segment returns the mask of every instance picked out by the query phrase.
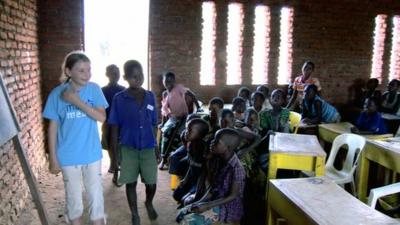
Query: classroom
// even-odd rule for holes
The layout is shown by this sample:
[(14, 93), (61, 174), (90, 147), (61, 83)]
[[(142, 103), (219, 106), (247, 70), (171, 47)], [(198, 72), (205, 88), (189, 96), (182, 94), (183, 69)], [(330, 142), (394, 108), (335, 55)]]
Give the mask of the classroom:
[(0, 0), (0, 225), (93, 224), (97, 225), (178, 224), (286, 225), (299, 224), (400, 224), (400, 0), (306, 0), (298, 1), (276, 0), (36, 0)]

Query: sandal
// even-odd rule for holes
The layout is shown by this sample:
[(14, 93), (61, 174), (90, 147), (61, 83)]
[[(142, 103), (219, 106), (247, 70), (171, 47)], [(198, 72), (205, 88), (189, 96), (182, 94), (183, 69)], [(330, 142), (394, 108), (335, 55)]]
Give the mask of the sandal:
[(112, 179), (112, 183), (115, 185), (113, 186), (120, 187), (124, 185), (119, 183), (118, 182), (118, 169), (114, 174), (113, 178)]

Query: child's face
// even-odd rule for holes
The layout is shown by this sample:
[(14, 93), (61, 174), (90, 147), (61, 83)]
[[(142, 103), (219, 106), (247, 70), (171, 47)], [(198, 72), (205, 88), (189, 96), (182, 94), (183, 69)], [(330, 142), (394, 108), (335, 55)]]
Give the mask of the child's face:
[(264, 102), (262, 98), (263, 97), (261, 97), (258, 95), (254, 95), (251, 100), (252, 102), (252, 106), (253, 104), (254, 108), (261, 108)]
[(281, 107), (283, 105), (284, 99), (282, 93), (278, 91), (273, 91), (272, 95), (271, 96), (270, 102), (273, 107)]
[(245, 99), (249, 99), (249, 93), (246, 91), (244, 90), (240, 92), (238, 96), (244, 98)]
[(119, 81), (120, 77), (120, 75), (119, 70), (115, 69), (110, 69), (106, 72), (106, 76), (109, 78), (109, 82), (112, 83), (117, 83)]
[(307, 64), (303, 66), (302, 70), (302, 74), (307, 78), (309, 78), (311, 75), (313, 71), (313, 69), (311, 65), (312, 64)]
[(398, 90), (398, 87), (397, 82), (391, 81), (390, 83), (389, 81), (388, 87), (388, 91), (393, 91), (393, 92)]
[(368, 113), (373, 113), (377, 111), (377, 107), (374, 101), (369, 100), (371, 99), (366, 99), (366, 100), (364, 104), (364, 110)]
[(259, 122), (258, 115), (254, 113), (250, 113), (248, 116), (248, 118), (246, 118), (246, 124), (249, 128), (253, 129), (257, 127), (258, 125), (258, 120)]
[(70, 77), (72, 82), (79, 86), (83, 86), (87, 84), (89, 81), (91, 77), (91, 69), (90, 62), (80, 61), (79, 61), (75, 63), (71, 69), (66, 68), (66, 75)]
[(217, 120), (222, 109), (218, 104), (211, 104), (209, 107), (210, 118), (213, 120)]
[(221, 136), (216, 135), (216, 136), (212, 141), (210, 146), (210, 150), (212, 154), (220, 155), (226, 153), (224, 152), (228, 151), (228, 147), (223, 141), (220, 137)]
[(242, 113), (246, 110), (246, 106), (245, 102), (238, 102), (240, 103), (235, 103), (237, 104), (233, 105), (233, 109), (234, 108), (236, 113)]
[(169, 91), (172, 90), (175, 85), (175, 80), (174, 78), (170, 76), (167, 76), (163, 78), (163, 84), (165, 88)]
[(229, 115), (230, 116), (226, 116), (223, 118), (221, 118), (220, 123), (220, 127), (223, 128), (233, 128), (234, 126), (234, 117), (233, 117)]
[(265, 98), (267, 98), (269, 93), (269, 91), (267, 87), (263, 86), (258, 86), (256, 90), (257, 91), (262, 92), (264, 94)]
[(194, 124), (189, 122), (188, 127), (185, 133), (185, 137), (187, 141), (192, 141), (200, 139), (200, 132), (201, 126), (200, 128), (199, 124)]
[(132, 72), (132, 74), (126, 75), (124, 77), (127, 82), (128, 82), (129, 86), (130, 87), (134, 88), (138, 88), (141, 87), (144, 81), (144, 77), (140, 70), (136, 69), (135, 68)]

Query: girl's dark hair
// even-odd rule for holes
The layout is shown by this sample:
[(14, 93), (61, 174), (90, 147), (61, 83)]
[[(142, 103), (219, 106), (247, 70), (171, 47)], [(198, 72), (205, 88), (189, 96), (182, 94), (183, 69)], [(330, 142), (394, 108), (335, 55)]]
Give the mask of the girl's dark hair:
[(310, 84), (306, 86), (306, 89), (310, 89), (313, 90), (317, 95), (318, 93), (318, 87), (314, 84)]
[(136, 68), (137, 69), (142, 73), (140, 74), (143, 74), (143, 70), (141, 65), (138, 61), (134, 60), (129, 60), (125, 62), (124, 67), (124, 75), (126, 76), (130, 76)]
[(61, 68), (62, 74), (61, 72), (60, 80), (63, 84), (63, 82), (67, 82), (71, 79), (70, 78), (66, 73), (66, 69), (67, 69), (71, 70), (76, 63), (80, 61), (85, 62), (90, 62), (90, 59), (81, 51), (72, 51), (66, 55), (62, 64)]
[(269, 88), (265, 85), (259, 85), (256, 89), (256, 91), (258, 91), (262, 92), (265, 96), (266, 98), (269, 93)]
[(254, 98), (258, 96), (259, 97), (260, 97), (264, 102), (265, 98), (264, 94), (260, 91), (255, 91), (257, 92), (253, 92), (251, 96), (253, 98), (254, 96)]
[(275, 89), (271, 92), (274, 93), (280, 93), (281, 94), (284, 99), (286, 94), (287, 93), (284, 93), (286, 92), (279, 88)]
[(238, 96), (241, 94), (239, 93), (245, 92), (247, 96), (251, 96), (250, 95), (251, 92), (249, 88), (245, 87), (240, 87), (242, 88), (239, 88), (237, 95)]
[(219, 106), (221, 108), (225, 107), (224, 106), (224, 102), (223, 99), (222, 99), (218, 97), (216, 97), (212, 98), (209, 102), (209, 105), (213, 105), (215, 104)]
[(221, 119), (223, 119), (228, 116), (234, 117), (234, 115), (232, 111), (233, 110), (227, 109), (223, 109), (221, 113)]
[(389, 84), (392, 83), (397, 84), (395, 85), (400, 86), (400, 81), (396, 79), (392, 79), (389, 83)]
[(309, 61), (305, 61), (302, 68), (307, 67), (305, 66), (309, 65), (313, 68), (311, 69), (314, 70), (315, 66), (313, 62)]
[(189, 124), (192, 125), (200, 125), (200, 134), (201, 138), (203, 138), (207, 135), (209, 131), (209, 127), (208, 123), (204, 120), (200, 118), (195, 118), (191, 120), (190, 120)]
[(166, 72), (165, 72), (162, 74), (163, 78), (168, 78), (169, 77), (173, 79), (175, 79), (175, 74), (173, 72), (169, 71), (168, 71)]

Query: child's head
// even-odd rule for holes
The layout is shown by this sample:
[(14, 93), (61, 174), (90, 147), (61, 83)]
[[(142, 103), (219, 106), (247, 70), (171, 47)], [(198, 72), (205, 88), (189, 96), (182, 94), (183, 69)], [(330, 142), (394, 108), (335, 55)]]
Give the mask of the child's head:
[(79, 51), (73, 51), (66, 55), (63, 62), (62, 67), (62, 73), (60, 79), (61, 82), (67, 82), (70, 80), (76, 84), (80, 86), (84, 85), (90, 80), (91, 74), (90, 60), (89, 59), (83, 52)]
[(196, 118), (189, 121), (187, 131), (186, 129), (185, 137), (187, 141), (191, 141), (200, 140), (202, 139), (208, 134), (209, 130), (209, 126), (205, 120), (198, 118)]
[(235, 121), (233, 112), (229, 109), (223, 109), (221, 114), (220, 121), (220, 127), (223, 128), (232, 128), (234, 127), (234, 123)]
[(251, 91), (246, 87), (241, 87), (238, 91), (237, 96), (244, 98), (246, 100), (250, 98)]
[(310, 61), (306, 61), (303, 65), (302, 69), (302, 73), (305, 78), (308, 79), (311, 75), (314, 70), (315, 66), (313, 62)]
[(364, 109), (367, 113), (371, 114), (377, 111), (378, 107), (377, 100), (376, 98), (366, 98), (364, 104)]
[(252, 130), (256, 128), (258, 128), (259, 119), (258, 114), (256, 110), (250, 108), (245, 111), (244, 122), (248, 128), (249, 127)]
[(229, 153), (233, 153), (238, 147), (240, 143), (240, 137), (238, 133), (234, 129), (226, 128), (224, 129), (220, 129), (220, 130), (216, 132), (214, 139), (211, 144), (210, 148), (212, 153), (218, 155), (223, 155)]
[(243, 113), (246, 109), (246, 102), (244, 98), (240, 97), (235, 97), (232, 101), (232, 111), (233, 111), (237, 113)]
[(253, 107), (258, 110), (261, 110), (265, 100), (265, 97), (263, 93), (259, 91), (255, 91), (257, 92), (253, 92), (251, 96), (251, 102)]
[(125, 62), (124, 67), (124, 79), (128, 82), (129, 86), (130, 87), (134, 88), (138, 88), (141, 87), (144, 81), (144, 77), (142, 67), (140, 63), (138, 61), (134, 60), (129, 60)]
[(114, 64), (113, 64), (106, 66), (106, 76), (108, 77), (109, 81), (109, 82), (114, 84), (118, 83), (120, 76), (120, 71), (118, 67)]
[(393, 79), (389, 82), (388, 87), (388, 91), (393, 92), (397, 92), (399, 88), (399, 84), (400, 84), (399, 80), (395, 79)]
[(175, 79), (175, 74), (172, 72), (166, 72), (164, 73), (163, 74), (163, 84), (165, 88), (169, 91), (171, 91), (175, 85), (176, 80)]
[(193, 114), (189, 114), (186, 118), (185, 124), (185, 128), (188, 128), (189, 122), (194, 119), (201, 118), (200, 115), (192, 113)]
[(368, 80), (366, 86), (367, 89), (370, 90), (374, 90), (378, 87), (379, 83), (379, 80), (376, 78), (372, 78)]
[(217, 97), (213, 97), (209, 102), (209, 108), (210, 116), (212, 120), (217, 120), (221, 111), (222, 110), (224, 106), (224, 102), (221, 98)]
[(281, 89), (277, 89), (273, 90), (270, 98), (270, 102), (273, 107), (282, 107), (283, 103), (284, 105), (285, 98), (285, 94), (283, 90)]
[(307, 85), (304, 91), (305, 93), (304, 99), (308, 101), (312, 100), (312, 98), (313, 100), (316, 94), (317, 96), (317, 90), (318, 90), (317, 86), (313, 84), (308, 84), (310, 85)]
[(259, 85), (256, 89), (256, 91), (258, 91), (262, 93), (263, 93), (265, 98), (268, 98), (269, 94), (269, 88), (265, 85)]

